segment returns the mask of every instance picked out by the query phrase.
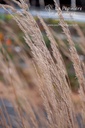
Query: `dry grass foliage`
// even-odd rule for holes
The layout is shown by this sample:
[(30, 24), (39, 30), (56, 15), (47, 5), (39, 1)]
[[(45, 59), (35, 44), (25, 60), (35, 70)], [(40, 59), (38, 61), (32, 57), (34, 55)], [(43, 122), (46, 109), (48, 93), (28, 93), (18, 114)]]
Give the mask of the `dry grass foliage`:
[[(76, 118), (76, 114), (74, 111), (74, 106), (71, 97), (71, 91), (69, 87), (68, 77), (62, 56), (59, 50), (55, 40), (47, 25), (45, 24), (44, 20), (40, 17), (38, 17), (45, 31), (50, 42), (50, 46), (51, 50), (49, 51), (46, 45), (41, 32), (35, 20), (31, 14), (27, 11), (28, 7), (24, 0), (20, 0), (20, 2), (19, 2), (15, 0), (11, 0), (14, 1), (22, 10), (22, 12), (17, 11), (14, 7), (6, 5), (0, 5), (0, 7), (3, 7), (6, 11), (9, 7), (11, 9), (13, 13), (11, 14), (13, 18), (16, 22), (24, 34), (24, 38), (26, 42), (30, 49), (31, 55), (32, 56), (31, 61), (27, 55), (26, 51), (24, 50), (18, 55), (25, 61), (26, 67), (26, 68), (21, 67), (21, 69), (17, 68), (17, 66), (10, 58), (8, 54), (1, 44), (0, 42), (0, 46), (1, 50), (0, 55), (0, 71), (2, 74), (7, 85), (5, 87), (2, 82), (0, 85), (3, 88), (0, 90), (1, 94), (1, 97), (3, 97), (7, 98), (12, 101), (19, 114), (22, 125), (23, 128), (33, 127), (38, 128), (38, 127), (63, 128), (76, 128), (77, 126)], [(67, 55), (73, 63), (76, 75), (78, 78), (79, 83), (80, 87), (80, 92), (79, 96), (81, 99), (82, 111), (84, 111), (84, 101), (85, 81), (81, 66), (81, 61), (80, 63), (79, 57), (75, 48), (74, 42), (72, 40), (70, 32), (67, 25), (64, 20), (60, 9), (57, 5), (56, 0), (54, 0), (55, 2), (56, 9), (59, 15), (60, 19), (60, 24), (62, 27), (65, 34), (66, 34), (70, 49), (70, 53), (69, 55), (68, 50), (63, 43), (63, 41), (57, 37), (63, 48), (66, 48), (67, 52), (64, 49), (63, 53)], [(13, 34), (14, 38), (16, 41), (18, 46), (23, 47), (23, 45), (18, 43), (18, 39), (16, 38), (15, 34)], [(78, 32), (80, 36), (84, 39), (83, 34), (81, 33), (79, 28), (77, 27)], [(10, 28), (6, 28), (9, 32), (13, 32)], [(6, 127), (11, 127), (11, 121), (9, 126)], [(14, 60), (18, 60), (20, 58), (16, 57), (18, 58)], [(30, 117), (30, 121), (28, 121), (29, 116)], [(83, 116), (85, 114), (82, 114), (82, 118)], [(35, 97), (35, 101), (33, 100)], [(18, 128), (21, 126), (17, 126)], [(6, 122), (4, 123), (7, 125)], [(83, 45), (83, 40), (82, 43)], [(29, 79), (30, 76), (30, 81)], [(24, 115), (23, 113), (24, 110)]]

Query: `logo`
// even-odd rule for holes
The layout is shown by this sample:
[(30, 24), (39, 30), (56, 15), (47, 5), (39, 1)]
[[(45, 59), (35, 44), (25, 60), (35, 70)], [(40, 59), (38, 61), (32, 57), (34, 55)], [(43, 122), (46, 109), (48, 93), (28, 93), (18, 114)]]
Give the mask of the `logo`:
[(50, 5), (45, 6), (45, 10), (49, 12), (51, 12), (53, 9), (53, 5), (52, 5), (48, 4)]
[(50, 18), (50, 14), (53, 15), (54, 13), (53, 9), (54, 11), (53, 5), (52, 5), (48, 4), (50, 5), (45, 6), (46, 13), (47, 11)]

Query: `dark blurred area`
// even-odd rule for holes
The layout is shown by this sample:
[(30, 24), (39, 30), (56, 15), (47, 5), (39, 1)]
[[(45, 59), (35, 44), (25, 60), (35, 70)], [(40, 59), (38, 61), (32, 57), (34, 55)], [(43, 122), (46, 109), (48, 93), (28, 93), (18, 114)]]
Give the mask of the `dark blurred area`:
[[(65, 0), (67, 1), (61, 0), (56, 0), (59, 4), (61, 8), (64, 6), (71, 7), (72, 3), (72, 1), (75, 2), (75, 7), (82, 7), (82, 10), (85, 10), (85, 0), (73, 0), (75, 1), (71, 0)], [(29, 0), (31, 6), (38, 8), (46, 6), (50, 4), (51, 5), (54, 7), (54, 3), (53, 0)], [(8, 0), (0, 0), (0, 3), (4, 4), (8, 3)], [(18, 1), (19, 0), (17, 0), (17, 1)]]

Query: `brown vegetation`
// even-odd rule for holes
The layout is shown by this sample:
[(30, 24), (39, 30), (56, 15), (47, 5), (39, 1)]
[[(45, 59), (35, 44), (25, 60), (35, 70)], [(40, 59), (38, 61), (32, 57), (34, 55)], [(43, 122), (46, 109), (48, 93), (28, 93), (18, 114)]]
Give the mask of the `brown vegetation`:
[[(70, 85), (64, 61), (54, 38), (54, 37), (50, 31), (50, 30), (41, 17), (38, 17), (45, 31), (50, 42), (50, 50), (48, 49), (46, 45), (43, 37), (38, 25), (32, 15), (27, 11), (28, 7), (26, 3), (22, 0), (19, 1), (21, 2), (16, 2), (22, 10), (22, 12), (18, 12), (16, 9), (11, 6), (5, 5), (0, 5), (2, 7), (6, 10), (6, 9), (10, 8), (13, 12), (12, 16), (24, 34), (24, 38), (26, 43), (29, 47), (29, 49), (31, 54), (31, 58), (30, 60), (24, 48), (20, 53), (17, 53), (17, 57), (14, 58), (14, 61), (11, 60), (8, 53), (4, 48), (1, 42), (0, 45), (1, 50), (0, 55), (0, 68), (1, 66), (0, 72), (3, 76), (5, 83), (1, 83), (0, 85), (2, 89), (0, 90), (1, 98), (4, 97), (14, 102), (14, 106), (16, 107), (21, 119), (22, 125), (23, 128), (33, 127), (37, 128), (40, 127), (35, 113), (38, 113), (39, 120), (45, 125), (41, 127), (60, 128), (77, 128), (76, 114), (75, 109), (79, 107), (80, 109), (81, 107), (81, 115), (83, 119), (84, 122), (85, 118), (84, 111), (84, 103), (85, 81), (81, 65), (81, 61), (80, 60), (74, 43), (71, 37), (70, 31), (67, 24), (65, 22), (63, 18), (62, 13), (55, 0), (55, 5), (59, 15), (60, 19), (60, 24), (63, 29), (63, 30), (66, 35), (69, 45), (70, 49), (70, 53), (69, 54), (67, 49), (67, 53), (63, 51), (66, 55), (68, 53), (68, 58), (72, 61), (75, 71), (76, 76), (77, 76), (80, 87), (79, 90), (80, 94), (78, 94), (79, 99), (78, 103), (82, 105), (80, 106), (76, 105), (78, 107), (73, 107), (75, 106), (75, 101), (74, 97), (71, 92)], [(31, 117), (30, 119), (32, 123), (31, 127), (27, 117), (27, 116), (23, 115), (23, 110), (29, 116)], [(25, 47), (24, 46), (23, 44), (19, 44), (17, 38), (14, 37), (16, 40), (17, 45), (21, 48)], [(21, 68), (18, 64), (18, 60), (21, 59), (21, 64), (22, 62)], [(78, 33), (83, 39), (83, 34), (78, 31)], [(62, 45), (63, 41), (58, 38), (58, 39)], [(45, 111), (47, 115), (47, 118), (44, 114)], [(83, 46), (83, 41), (81, 45)], [(15, 0), (11, 0), (14, 1), (15, 3)], [(76, 29), (80, 30), (79, 28)], [(62, 46), (65, 47), (65, 45)], [(7, 126), (6, 122), (5, 123)]]

